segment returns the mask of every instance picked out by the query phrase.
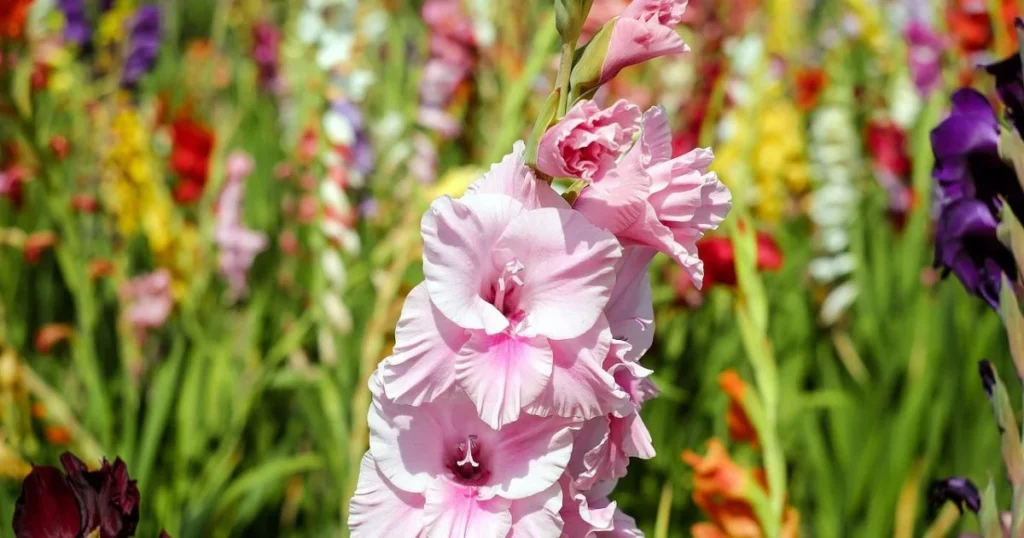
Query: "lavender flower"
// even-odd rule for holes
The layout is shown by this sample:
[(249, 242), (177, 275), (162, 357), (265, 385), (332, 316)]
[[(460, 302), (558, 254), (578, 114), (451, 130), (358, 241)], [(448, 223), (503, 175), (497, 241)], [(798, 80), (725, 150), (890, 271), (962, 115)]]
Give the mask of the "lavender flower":
[(267, 247), (267, 239), (265, 234), (245, 227), (242, 221), (242, 204), (244, 193), (244, 181), (253, 169), (252, 159), (243, 152), (235, 152), (228, 157), (226, 166), (227, 180), (218, 201), (218, 210), (215, 234), (215, 240), (220, 249), (219, 268), (221, 275), (227, 279), (231, 298), (236, 300), (246, 291), (248, 272), (257, 255)]
[(373, 153), (363, 115), (360, 109), (354, 104), (346, 100), (337, 100), (332, 105), (332, 109), (346, 118), (350, 124), (355, 135), (354, 141), (349, 148), (352, 164), (356, 170), (365, 175), (370, 173), (373, 168)]
[(153, 68), (159, 53), (159, 48), (162, 35), (161, 15), (158, 6), (148, 5), (137, 9), (131, 25), (128, 50), (122, 77), (122, 87), (134, 87), (142, 77)]
[(84, 0), (59, 0), (58, 6), (64, 17), (65, 23), (63, 35), (66, 41), (81, 46), (87, 44), (91, 38), (91, 32), (85, 6)]

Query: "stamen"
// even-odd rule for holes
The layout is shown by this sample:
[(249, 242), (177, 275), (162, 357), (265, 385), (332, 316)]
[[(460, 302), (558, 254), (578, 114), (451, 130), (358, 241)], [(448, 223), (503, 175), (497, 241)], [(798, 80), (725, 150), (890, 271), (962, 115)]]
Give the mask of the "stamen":
[(480, 464), (473, 459), (473, 450), (475, 443), (475, 436), (468, 436), (466, 444), (465, 455), (462, 459), (456, 462), (456, 465), (461, 466), (469, 464), (473, 467), (478, 467)]

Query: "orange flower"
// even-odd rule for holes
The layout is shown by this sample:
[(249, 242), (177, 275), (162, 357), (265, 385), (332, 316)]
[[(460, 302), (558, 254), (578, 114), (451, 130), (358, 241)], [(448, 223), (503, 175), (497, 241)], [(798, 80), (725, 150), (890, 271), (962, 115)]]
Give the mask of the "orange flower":
[(42, 260), (42, 256), (45, 251), (55, 246), (58, 241), (57, 235), (51, 231), (43, 231), (41, 232), (34, 232), (27, 237), (23, 246), (23, 255), (26, 262), (30, 264), (37, 264)]
[[(694, 471), (694, 502), (710, 520), (691, 526), (691, 532), (694, 538), (763, 538), (764, 534), (748, 498), (753, 488), (766, 490), (764, 475), (760, 470), (752, 472), (740, 466), (731, 459), (723, 443), (717, 439), (710, 439), (707, 454), (703, 457), (690, 451), (683, 452), (682, 458)], [(799, 513), (790, 506), (784, 513), (782, 538), (799, 538)]]
[(111, 261), (104, 259), (96, 259), (88, 262), (88, 275), (90, 280), (95, 280), (106, 277), (112, 274), (114, 270), (114, 265)]
[(48, 354), (59, 343), (70, 340), (74, 332), (72, 327), (67, 324), (47, 324), (38, 330), (35, 337), (35, 347), (38, 352), (42, 354)]
[(757, 432), (745, 410), (743, 404), (744, 396), (748, 389), (747, 385), (734, 369), (728, 369), (719, 375), (718, 382), (720, 387), (730, 400), (727, 415), (727, 422), (730, 438), (738, 442), (746, 442), (757, 448), (758, 444)]
[(45, 436), (48, 442), (55, 445), (68, 445), (71, 441), (71, 434), (67, 429), (61, 426), (47, 426), (44, 431)]
[(4, 0), (0, 5), (0, 39), (17, 39), (22, 36), (24, 25), (32, 0)]
[(44, 404), (40, 402), (34, 402), (31, 406), (31, 415), (35, 418), (40, 420), (46, 418), (47, 414), (46, 408)]

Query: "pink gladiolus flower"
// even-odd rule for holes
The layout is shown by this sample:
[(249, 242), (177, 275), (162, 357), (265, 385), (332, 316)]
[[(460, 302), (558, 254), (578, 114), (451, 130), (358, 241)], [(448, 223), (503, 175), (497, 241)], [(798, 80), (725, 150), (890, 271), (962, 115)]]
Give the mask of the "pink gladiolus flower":
[(674, 29), (682, 19), (688, 0), (633, 0), (617, 19), (612, 20), (611, 34), (608, 39), (607, 48), (596, 85), (603, 84), (618, 74), (623, 68), (650, 60), (662, 56), (687, 52), (689, 48)]
[(219, 261), (219, 272), (228, 280), (230, 296), (235, 300), (246, 291), (248, 272), (257, 255), (267, 247), (266, 234), (247, 228), (242, 221), (242, 204), (244, 192), (244, 180), (253, 170), (252, 158), (241, 152), (235, 152), (228, 157), (226, 165), (226, 183), (218, 200), (218, 209), (215, 233), (215, 240), (220, 250)]
[(121, 289), (121, 294), (128, 304), (127, 316), (130, 322), (141, 335), (147, 329), (159, 328), (165, 323), (173, 308), (173, 300), (171, 294), (171, 274), (165, 269), (160, 269), (152, 273), (128, 281)]
[(640, 128), (641, 110), (622, 99), (602, 111), (593, 101), (584, 100), (577, 104), (555, 125), (542, 136), (538, 150), (538, 169), (552, 177), (567, 177), (584, 179), (590, 181), (598, 180), (615, 167), (617, 159), (629, 147)]
[(600, 416), (629, 403), (602, 365), (611, 345), (611, 331), (603, 315), (615, 277), (614, 264), (621, 250), (614, 238), (575, 212), (546, 184), (535, 180), (524, 163), (525, 146), (521, 143), (460, 199), (443, 197), (435, 201), (423, 219), (425, 281), (408, 296), (397, 330), (394, 356), (382, 364), (382, 374), (388, 397), (412, 405), (433, 401), (457, 384), (475, 404), (481, 418), (495, 429), (517, 420), (522, 410), (537, 416), (555, 415), (580, 420)]
[(608, 496), (615, 485), (615, 481), (607, 481), (596, 485), (588, 491), (579, 491), (566, 480), (560, 480), (563, 495), (560, 515), (564, 523), (563, 537), (643, 538), (643, 534), (638, 528), (634, 520), (617, 508), (616, 503), (609, 500)]
[(700, 288), (703, 277), (703, 265), (697, 254), (696, 242), (708, 231), (717, 228), (731, 208), (731, 194), (714, 172), (706, 170), (714, 157), (710, 149), (698, 148), (672, 159), (671, 135), (664, 113), (660, 108), (653, 108), (644, 113), (641, 139), (619, 162), (617, 168), (582, 191), (574, 206), (597, 226), (614, 233), (623, 245), (640, 245), (654, 248), (669, 255), (685, 269), (696, 286)]
[(374, 398), (368, 419), (371, 430), (370, 449), (363, 461), (356, 493), (351, 502), (350, 526), (354, 537), (421, 536), (504, 538), (511, 535), (538, 538), (561, 535), (562, 524), (558, 516), (562, 494), (558, 484), (572, 451), (572, 427), (567, 421), (526, 417), (497, 431), (480, 420), (472, 403), (457, 392), (426, 405), (408, 406), (395, 403), (386, 397), (378, 374), (369, 381)]

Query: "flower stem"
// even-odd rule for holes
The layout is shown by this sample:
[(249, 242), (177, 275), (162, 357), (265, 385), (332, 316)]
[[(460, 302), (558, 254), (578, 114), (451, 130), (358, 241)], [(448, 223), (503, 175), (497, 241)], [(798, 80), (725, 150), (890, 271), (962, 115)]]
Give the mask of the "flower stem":
[(559, 69), (556, 82), (559, 93), (559, 106), (556, 118), (559, 119), (566, 114), (569, 102), (570, 77), (572, 68), (572, 64), (575, 47), (573, 43), (563, 43), (560, 50), (560, 56)]

